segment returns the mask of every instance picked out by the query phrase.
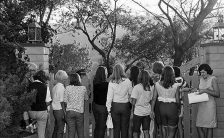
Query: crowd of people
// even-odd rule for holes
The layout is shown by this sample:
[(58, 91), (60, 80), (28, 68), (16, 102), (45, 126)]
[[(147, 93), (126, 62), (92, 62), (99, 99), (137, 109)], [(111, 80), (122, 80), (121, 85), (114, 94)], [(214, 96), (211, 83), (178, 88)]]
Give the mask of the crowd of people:
[[(79, 138), (84, 138), (84, 110), (85, 102), (91, 95), (93, 96), (92, 109), (95, 121), (94, 138), (104, 138), (107, 126), (106, 125), (108, 115), (112, 116), (113, 128), (113, 138), (140, 138), (141, 132), (144, 138), (156, 137), (158, 133), (161, 138), (183, 138), (183, 92), (195, 92), (196, 89), (187, 84), (181, 75), (179, 67), (164, 66), (162, 62), (156, 61), (152, 66), (152, 71), (148, 71), (141, 66), (136, 65), (131, 67), (128, 73), (125, 73), (123, 66), (117, 63), (113, 68), (113, 73), (109, 75), (106, 67), (100, 65), (97, 69), (92, 82), (87, 78), (85, 78), (86, 74), (83, 69), (75, 73), (69, 74), (62, 70), (57, 71), (54, 77), (56, 82), (51, 91), (48, 84), (48, 76), (42, 69), (33, 74), (33, 79), (28, 87), (29, 91), (36, 90), (37, 94), (28, 115), (37, 121), (38, 138), (45, 138), (45, 132), (49, 110), (48, 106), (51, 106), (53, 110), (53, 115), (55, 119), (55, 123), (52, 138), (63, 138), (65, 125), (67, 125), (68, 137), (74, 138), (76, 134)], [(196, 125), (198, 132), (199, 138), (212, 138), (212, 129), (217, 127), (215, 98), (219, 97), (219, 90), (216, 77), (212, 75), (212, 68), (207, 64), (201, 64), (197, 70), (200, 76), (199, 89), (199, 94), (206, 93), (209, 95), (209, 101), (199, 103), (198, 111), (196, 121)]]

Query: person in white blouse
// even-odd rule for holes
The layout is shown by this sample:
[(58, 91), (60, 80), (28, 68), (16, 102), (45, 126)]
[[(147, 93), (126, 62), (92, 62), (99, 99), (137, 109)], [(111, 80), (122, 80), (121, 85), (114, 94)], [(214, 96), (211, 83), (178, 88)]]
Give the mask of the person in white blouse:
[(63, 138), (64, 128), (65, 122), (65, 118), (64, 113), (62, 109), (61, 102), (63, 102), (64, 97), (64, 93), (65, 89), (64, 85), (68, 78), (68, 76), (66, 72), (62, 70), (60, 70), (56, 73), (55, 78), (56, 82), (57, 80), (57, 84), (53, 87), (52, 92), (52, 103), (53, 113), (55, 120), (55, 124), (52, 138)]
[(106, 104), (107, 110), (109, 114), (111, 113), (113, 124), (114, 134), (114, 138), (128, 138), (128, 132), (129, 124), (131, 109), (131, 104), (129, 100), (131, 94), (132, 88), (132, 84), (130, 80), (125, 75), (123, 67), (119, 64), (118, 64), (114, 66), (112, 75), (111, 76), (108, 88), (107, 99)]

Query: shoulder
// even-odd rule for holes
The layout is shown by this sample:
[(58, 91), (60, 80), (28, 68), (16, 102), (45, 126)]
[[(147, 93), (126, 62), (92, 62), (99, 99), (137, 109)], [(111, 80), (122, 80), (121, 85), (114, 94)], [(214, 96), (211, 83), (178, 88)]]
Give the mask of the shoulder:
[(133, 89), (142, 89), (144, 87), (140, 84), (136, 84), (138, 85), (135, 85)]

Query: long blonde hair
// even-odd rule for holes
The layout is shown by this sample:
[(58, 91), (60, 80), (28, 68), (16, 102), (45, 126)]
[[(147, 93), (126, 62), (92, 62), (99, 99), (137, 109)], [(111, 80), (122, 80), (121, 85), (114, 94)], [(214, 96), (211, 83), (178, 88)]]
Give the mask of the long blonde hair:
[(120, 64), (116, 64), (113, 69), (113, 72), (111, 76), (111, 82), (116, 83), (120, 83), (122, 80), (122, 78), (126, 78), (126, 76), (123, 68)]

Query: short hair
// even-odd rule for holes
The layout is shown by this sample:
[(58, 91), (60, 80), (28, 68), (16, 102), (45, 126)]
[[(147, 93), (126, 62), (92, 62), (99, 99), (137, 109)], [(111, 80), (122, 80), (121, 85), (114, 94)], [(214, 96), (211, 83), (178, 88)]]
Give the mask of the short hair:
[(164, 64), (160, 61), (155, 61), (157, 62), (154, 62), (152, 66), (152, 70), (153, 72), (158, 74), (162, 74), (163, 68), (164, 68)]
[(198, 69), (199, 75), (201, 75), (200, 71), (201, 73), (201, 70), (203, 70), (207, 72), (207, 74), (212, 75), (213, 71), (209, 65), (207, 64), (201, 64)]
[(62, 82), (67, 79), (68, 79), (68, 76), (66, 72), (62, 70), (58, 70), (58, 71), (55, 75), (55, 80), (59, 81), (57, 82)]
[(72, 73), (74, 74), (70, 74), (69, 77), (70, 81), (70, 85), (79, 86), (81, 86), (81, 79), (78, 73)]
[(136, 66), (132, 66), (130, 70), (130, 78), (129, 78), (131, 82), (132, 80), (132, 85), (135, 86), (138, 82), (139, 68)]
[(172, 86), (175, 82), (175, 76), (173, 68), (170, 66), (165, 66), (162, 72), (161, 82), (162, 81), (163, 81), (162, 86), (163, 84), (163, 87), (167, 89), (167, 88), (172, 87)]
[(173, 66), (174, 71), (175, 75), (175, 77), (180, 77), (181, 76), (181, 72), (179, 67), (175, 66)]
[(140, 70), (144, 69), (145, 67), (143, 63), (144, 62), (139, 61), (136, 65)]
[(47, 79), (48, 81), (49, 79), (48, 75), (46, 75), (45, 71), (41, 70), (37, 72), (33, 77), (34, 80), (38, 80), (42, 82), (42, 83), (46, 83)]
[(28, 65), (28, 69), (31, 70), (37, 71), (38, 70), (38, 66), (34, 63), (32, 62), (28, 62), (27, 65)]
[(149, 74), (148, 71), (144, 70), (140, 71), (140, 72), (138, 76), (138, 83), (141, 83), (145, 91), (151, 90), (150, 89), (150, 79), (151, 79)]
[(103, 82), (106, 82), (107, 76), (107, 71), (106, 67), (101, 66), (100, 65), (97, 69), (96, 73), (94, 77), (93, 83), (95, 84)]
[(126, 78), (126, 76), (124, 72), (124, 70), (121, 64), (116, 64), (113, 69), (113, 72), (111, 76), (111, 82), (118, 83), (120, 82), (122, 78)]

